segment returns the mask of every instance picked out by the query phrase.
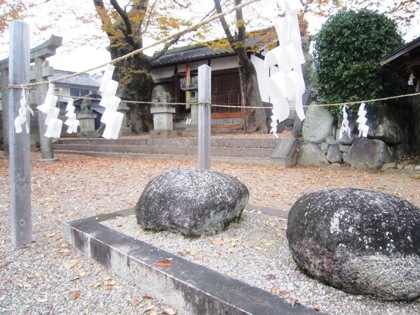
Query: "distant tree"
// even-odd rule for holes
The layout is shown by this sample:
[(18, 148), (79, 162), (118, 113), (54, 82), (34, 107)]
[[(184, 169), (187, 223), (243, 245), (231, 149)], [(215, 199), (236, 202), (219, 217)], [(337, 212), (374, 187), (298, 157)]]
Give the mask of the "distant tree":
[[(109, 50), (113, 59), (126, 55), (144, 47), (144, 41), (145, 37), (157, 39), (168, 36), (170, 32), (189, 25), (190, 21), (184, 21), (173, 14), (175, 8), (182, 9), (187, 9), (191, 2), (185, 0), (171, 1), (159, 0), (151, 2), (147, 0), (131, 0), (123, 7), (115, 0), (110, 0), (110, 6), (106, 6), (102, 0), (92, 0), (101, 21), (103, 30), (107, 35), (110, 43)], [(158, 58), (173, 44), (179, 40), (179, 35), (165, 44), (163, 48), (151, 57), (143, 53), (139, 53), (116, 64), (115, 78), (120, 82), (120, 93), (124, 99), (140, 101), (149, 101), (152, 83), (151, 70), (151, 63)], [(148, 131), (148, 124), (145, 119), (147, 107), (141, 104), (132, 105), (132, 121), (135, 132)]]
[[(358, 12), (352, 11), (343, 11), (328, 19), (316, 37), (314, 62), (317, 75), (317, 95), (320, 102), (327, 103), (337, 103), (380, 98), (398, 94), (405, 90), (406, 83), (402, 81), (394, 72), (379, 65), (379, 60), (402, 45), (403, 41), (397, 30), (396, 23), (385, 16), (368, 10), (362, 10)], [(329, 108), (337, 118), (340, 114), (340, 107), (335, 106)], [(357, 106), (351, 106), (349, 112), (354, 115), (357, 111)], [(381, 105), (380, 103), (369, 103), (370, 107)]]

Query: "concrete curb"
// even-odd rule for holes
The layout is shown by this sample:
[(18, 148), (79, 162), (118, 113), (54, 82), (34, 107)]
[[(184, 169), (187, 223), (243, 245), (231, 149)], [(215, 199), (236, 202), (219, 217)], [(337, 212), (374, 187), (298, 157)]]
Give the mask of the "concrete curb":
[[(109, 271), (127, 280), (140, 285), (149, 293), (154, 295), (178, 310), (180, 314), (214, 315), (223, 314), (230, 315), (243, 314), (266, 315), (293, 314), (321, 314), (314, 310), (298, 304), (294, 306), (278, 296), (216, 272), (208, 268), (196, 264), (104, 226), (100, 222), (120, 216), (124, 216), (134, 214), (134, 209), (127, 209), (110, 214), (73, 221), (63, 224), (64, 239), (88, 257), (92, 258), (109, 269)], [(270, 211), (279, 215), (286, 214), (278, 210), (251, 206), (247, 209), (255, 209), (263, 211)], [(160, 267), (155, 263), (169, 258), (172, 264), (167, 267)]]

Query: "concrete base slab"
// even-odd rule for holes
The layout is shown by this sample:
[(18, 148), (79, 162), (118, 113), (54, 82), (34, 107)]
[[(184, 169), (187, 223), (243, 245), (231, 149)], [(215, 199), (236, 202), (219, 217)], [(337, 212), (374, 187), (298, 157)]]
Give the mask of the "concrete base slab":
[[(154, 295), (178, 310), (179, 314), (215, 315), (224, 314), (228, 315), (245, 314), (265, 315), (294, 314), (320, 314), (315, 311), (298, 304), (294, 306), (278, 296), (221, 274), (203, 266), (198, 265), (165, 251), (111, 229), (101, 224), (101, 222), (112, 218), (134, 214), (134, 209), (129, 209), (110, 214), (73, 221), (64, 224), (64, 239), (84, 254), (108, 268), (110, 272), (139, 285), (150, 294)], [(166, 259), (170, 259), (171, 265), (163, 268), (156, 263)]]

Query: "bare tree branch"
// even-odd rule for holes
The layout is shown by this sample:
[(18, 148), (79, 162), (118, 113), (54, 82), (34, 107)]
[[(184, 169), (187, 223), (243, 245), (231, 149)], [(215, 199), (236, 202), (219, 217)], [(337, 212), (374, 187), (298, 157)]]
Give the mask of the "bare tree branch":
[[(234, 37), (230, 31), (229, 26), (225, 18), (225, 16), (223, 16), (219, 18), (219, 19), (222, 25), (224, 31), (228, 40), (230, 43), (234, 42)], [(214, 0), (215, 8), (217, 13), (219, 14), (223, 12), (221, 7), (220, 0)]]

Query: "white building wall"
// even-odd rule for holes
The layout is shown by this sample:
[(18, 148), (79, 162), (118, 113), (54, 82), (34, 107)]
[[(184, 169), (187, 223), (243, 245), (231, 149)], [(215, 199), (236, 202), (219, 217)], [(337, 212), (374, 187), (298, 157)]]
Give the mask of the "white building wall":
[[(210, 62), (211, 70), (214, 71), (227, 69), (238, 68), (239, 66), (236, 56), (230, 56), (221, 58), (211, 59)], [(152, 77), (154, 82), (158, 82), (173, 77), (175, 73), (175, 66), (170, 66), (168, 67), (159, 68), (151, 70)], [(190, 70), (197, 70), (201, 65), (208, 64), (208, 59), (194, 62), (189, 63), (190, 67)], [(177, 65), (177, 69), (178, 73), (182, 73), (186, 71), (187, 62), (186, 64), (181, 64)]]
[(171, 66), (169, 67), (160, 68), (156, 69), (153, 69), (151, 72), (152, 77), (154, 82), (158, 82), (164, 79), (171, 78), (174, 74), (175, 70), (175, 66)]
[(192, 71), (196, 70), (202, 65), (207, 65), (208, 61), (206, 60), (202, 60), (200, 61), (199, 61), (183, 64), (178, 65), (178, 73), (181, 73), (186, 71), (187, 64), (191, 65), (190, 66), (190, 70)]
[(211, 63), (210, 65), (213, 71), (228, 69), (237, 68), (239, 67), (239, 64), (236, 56), (227, 56), (229, 57), (224, 57), (215, 59), (211, 59)]

